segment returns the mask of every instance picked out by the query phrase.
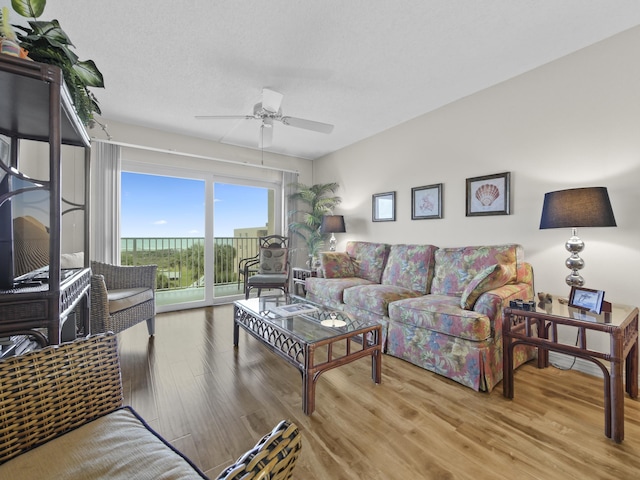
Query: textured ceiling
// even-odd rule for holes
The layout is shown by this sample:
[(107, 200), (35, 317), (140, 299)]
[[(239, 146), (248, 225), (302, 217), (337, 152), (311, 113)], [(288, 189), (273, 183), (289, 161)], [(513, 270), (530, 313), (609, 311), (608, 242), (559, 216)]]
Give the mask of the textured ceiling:
[(257, 149), (260, 122), (256, 120), (195, 120), (196, 115), (249, 115), (264, 86), (284, 93), (283, 114), (336, 125), (332, 133), (325, 135), (275, 123), (272, 152), (314, 159), (384, 130), (640, 24), (640, 3), (636, 0), (372, 0), (108, 0), (49, 0), (41, 19), (57, 18), (76, 46), (81, 59), (92, 58), (104, 74), (106, 90), (94, 90), (103, 111), (102, 121), (108, 124), (110, 119)]

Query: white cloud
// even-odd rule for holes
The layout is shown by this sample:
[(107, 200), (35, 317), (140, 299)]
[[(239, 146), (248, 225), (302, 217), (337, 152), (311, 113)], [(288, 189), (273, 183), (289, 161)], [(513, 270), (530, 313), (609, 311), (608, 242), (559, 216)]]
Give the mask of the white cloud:
[(155, 225), (163, 225), (169, 223), (165, 220), (159, 220), (152, 223)]

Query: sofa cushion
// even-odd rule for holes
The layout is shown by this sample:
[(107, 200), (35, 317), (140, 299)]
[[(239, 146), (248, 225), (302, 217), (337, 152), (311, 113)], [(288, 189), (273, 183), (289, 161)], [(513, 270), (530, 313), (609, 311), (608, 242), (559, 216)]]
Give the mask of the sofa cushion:
[(482, 313), (463, 309), (460, 306), (460, 297), (433, 294), (394, 302), (389, 305), (389, 315), (391, 322), (398, 322), (439, 332), (451, 336), (474, 341), (483, 341), (491, 337), (492, 331), (490, 319)]
[(328, 279), (316, 277), (308, 277), (305, 281), (306, 291), (319, 301), (322, 302), (326, 301), (329, 305), (335, 303), (339, 304), (343, 303), (343, 293), (345, 289), (358, 285), (367, 285), (372, 283), (371, 281), (357, 277)]
[(345, 252), (323, 252), (321, 256), (321, 267), (323, 272), (324, 278), (341, 278), (356, 277), (356, 267), (354, 263), (354, 259)]
[(382, 274), (386, 263), (390, 247), (389, 244), (354, 241), (349, 241), (346, 246), (346, 253), (354, 259), (356, 270), (356, 276), (368, 280), (373, 283), (381, 283)]
[(97, 419), (16, 457), (0, 466), (0, 478), (7, 479), (29, 478), (33, 479), (52, 478), (74, 480), (97, 478), (119, 479), (126, 480), (144, 478), (164, 480), (183, 479), (202, 479), (207, 477), (149, 427), (130, 409), (125, 407)]
[(343, 301), (347, 306), (352, 306), (368, 312), (383, 316), (388, 316), (388, 307), (390, 303), (402, 299), (419, 297), (421, 293), (403, 287), (392, 285), (381, 285), (373, 284), (371, 285), (354, 286), (344, 290)]
[(121, 289), (113, 289), (107, 291), (109, 313), (112, 314), (145, 302), (154, 298), (153, 290), (148, 288), (140, 287), (139, 288)]
[(472, 309), (476, 301), (483, 293), (508, 284), (515, 276), (515, 265), (509, 265), (495, 264), (483, 270), (478, 274), (468, 283), (463, 291), (460, 303), (461, 307), (468, 310)]
[(435, 258), (433, 257), (438, 247), (431, 245), (400, 245), (391, 245), (386, 266), (382, 276), (382, 284), (399, 286), (418, 292), (425, 295), (429, 290), (433, 274)]
[[(465, 288), (477, 274), (489, 266), (496, 264), (507, 264), (514, 265), (518, 273), (524, 272), (523, 251), (521, 245), (508, 244), (506, 245), (452, 248), (440, 248), (435, 253), (435, 265), (434, 276), (430, 293), (434, 294), (460, 297)], [(517, 278), (515, 274), (511, 281), (516, 281)]]

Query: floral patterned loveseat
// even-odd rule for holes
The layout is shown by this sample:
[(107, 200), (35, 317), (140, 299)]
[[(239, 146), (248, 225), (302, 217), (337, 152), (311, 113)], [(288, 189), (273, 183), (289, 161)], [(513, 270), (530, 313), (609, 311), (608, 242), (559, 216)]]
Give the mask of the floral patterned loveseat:
[[(476, 390), (490, 391), (502, 378), (502, 333), (503, 310), (514, 299), (532, 299), (534, 294), (532, 267), (525, 262), (523, 246), (514, 244), (449, 248), (441, 248), (431, 245), (397, 245), (349, 241), (345, 252), (327, 252), (322, 255), (322, 275), (306, 279), (307, 298), (328, 307), (345, 311), (359, 318), (380, 322), (383, 326), (383, 348), (385, 353), (401, 358), (421, 367), (447, 377)], [(534, 357), (533, 348), (521, 346), (514, 350), (516, 366)]]

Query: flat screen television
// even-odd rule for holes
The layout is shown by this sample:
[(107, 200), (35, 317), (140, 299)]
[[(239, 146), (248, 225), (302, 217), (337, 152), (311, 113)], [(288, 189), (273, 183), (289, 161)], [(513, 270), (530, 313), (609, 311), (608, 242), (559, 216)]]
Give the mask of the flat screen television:
[[(14, 287), (15, 279), (29, 272), (43, 267), (49, 264), (49, 193), (47, 188), (37, 188), (42, 185), (18, 174), (11, 168), (10, 149), (10, 141), (8, 137), (0, 136), (0, 289), (6, 290)], [(12, 195), (11, 192), (36, 187), (36, 188)]]
[[(11, 200), (7, 199), (0, 204), (0, 289), (5, 290), (13, 288), (14, 273), (13, 262), (13, 222), (11, 204)], [(10, 176), (4, 170), (0, 170), (2, 177), (0, 181), (0, 200), (10, 192)]]

